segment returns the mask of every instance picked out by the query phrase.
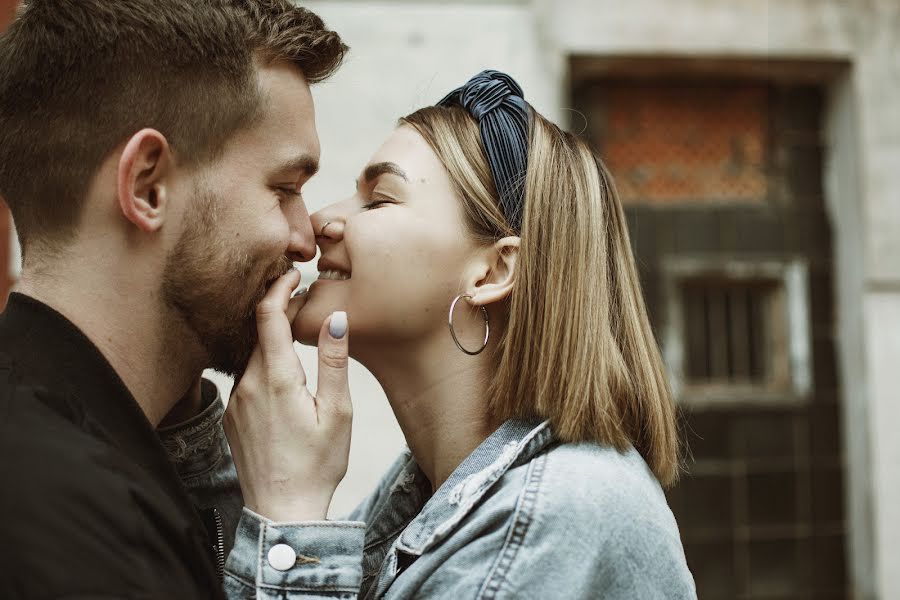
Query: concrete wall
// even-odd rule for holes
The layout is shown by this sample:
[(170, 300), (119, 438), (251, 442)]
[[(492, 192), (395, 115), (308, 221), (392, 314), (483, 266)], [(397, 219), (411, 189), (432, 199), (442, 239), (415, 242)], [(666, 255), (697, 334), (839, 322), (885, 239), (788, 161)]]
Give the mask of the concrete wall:
[(568, 53), (665, 55), (687, 53), (730, 56), (775, 54), (783, 56), (824, 58), (849, 55), (855, 51), (858, 37), (856, 15), (874, 2), (867, 0), (634, 0), (625, 3), (612, 0), (535, 0), (549, 38), (558, 42), (561, 49)]
[[(859, 162), (865, 266), (860, 294), (854, 299), (863, 310), (870, 431), (872, 515), (876, 575), (882, 598), (900, 597), (900, 544), (896, 543), (900, 535), (900, 440), (895, 427), (900, 420), (900, 261), (900, 35), (900, 3), (883, 1), (870, 4), (872, 11), (862, 26), (855, 62), (860, 144)], [(849, 306), (850, 311), (859, 309)]]
[(825, 165), (825, 186), (830, 216), (834, 226), (838, 317), (836, 328), (843, 386), (842, 394), (847, 481), (853, 482), (847, 491), (847, 513), (851, 523), (848, 533), (849, 560), (861, 597), (874, 598), (877, 590), (874, 539), (874, 519), (871, 493), (874, 471), (866, 466), (871, 464), (873, 450), (870, 441), (870, 416), (865, 323), (862, 300), (865, 287), (865, 244), (863, 238), (863, 204), (858, 200), (862, 192), (858, 157), (861, 145), (859, 130), (858, 105), (853, 73), (849, 72), (832, 85), (826, 127), (829, 152)]
[(827, 122), (831, 152), (826, 167), (827, 190), (835, 234), (838, 270), (838, 333), (841, 346), (841, 377), (845, 407), (845, 447), (849, 463), (847, 493), (850, 522), (850, 568), (856, 598), (900, 598), (900, 546), (895, 542), (900, 536), (900, 438), (894, 430), (900, 414), (897, 391), (900, 387), (900, 230), (900, 59), (900, 4), (892, 0), (633, 0), (627, 4), (610, 0), (536, 0), (544, 37), (556, 45), (561, 53), (607, 57), (628, 56), (773, 59), (847, 60), (848, 72), (830, 82), (830, 112)]

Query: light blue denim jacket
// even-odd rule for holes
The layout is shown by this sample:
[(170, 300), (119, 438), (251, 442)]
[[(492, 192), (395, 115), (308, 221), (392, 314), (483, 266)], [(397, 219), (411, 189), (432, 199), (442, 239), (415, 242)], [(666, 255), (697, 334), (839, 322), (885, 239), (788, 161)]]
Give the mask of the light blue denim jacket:
[[(513, 598), (696, 599), (695, 585), (687, 567), (677, 526), (660, 486), (639, 454), (633, 449), (623, 453), (593, 444), (564, 444), (557, 441), (547, 423), (508, 421), (482, 443), (433, 495), (430, 484), (408, 451), (399, 457), (370, 496), (344, 521), (274, 523), (243, 507), (236, 475), (221, 425), (222, 403), (216, 400), (205, 412), (188, 423), (161, 431), (161, 437), (199, 507), (215, 507), (224, 524), (226, 550), (234, 543), (225, 565), (224, 588), (229, 599), (416, 598)], [(269, 553), (273, 547), (297, 559), (285, 570), (275, 569)]]

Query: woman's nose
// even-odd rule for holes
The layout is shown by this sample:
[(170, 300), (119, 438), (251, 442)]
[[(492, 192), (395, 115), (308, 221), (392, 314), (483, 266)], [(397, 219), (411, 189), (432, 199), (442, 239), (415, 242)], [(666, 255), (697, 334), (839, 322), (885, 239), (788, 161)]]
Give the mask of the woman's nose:
[(320, 245), (323, 243), (340, 241), (343, 237), (345, 222), (345, 218), (338, 209), (339, 204), (333, 204), (311, 215), (310, 220), (314, 231), (316, 244)]
[(343, 238), (344, 224), (343, 220), (336, 220), (326, 220), (321, 226), (316, 236), (317, 239), (322, 238), (332, 241), (336, 241)]

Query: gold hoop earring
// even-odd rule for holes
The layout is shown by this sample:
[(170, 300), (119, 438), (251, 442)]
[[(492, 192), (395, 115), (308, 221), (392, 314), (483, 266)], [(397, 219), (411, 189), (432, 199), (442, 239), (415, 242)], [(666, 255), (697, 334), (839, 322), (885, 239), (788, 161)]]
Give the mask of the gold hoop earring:
[(485, 324), (485, 336), (481, 348), (476, 351), (471, 351), (463, 347), (456, 335), (453, 324), (453, 320), (454, 310), (457, 303), (461, 298), (473, 298), (468, 294), (460, 294), (451, 302), (448, 319), (448, 324), (452, 338), (457, 347), (463, 352), (468, 355), (478, 355), (485, 349), (488, 343), (490, 330), (489, 325), (489, 318), (487, 310), (484, 306), (480, 306)]

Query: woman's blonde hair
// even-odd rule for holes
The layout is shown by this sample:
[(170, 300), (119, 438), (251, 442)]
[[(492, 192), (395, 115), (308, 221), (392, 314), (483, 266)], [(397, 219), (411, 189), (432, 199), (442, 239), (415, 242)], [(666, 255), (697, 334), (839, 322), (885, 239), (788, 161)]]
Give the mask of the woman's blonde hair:
[(505, 333), (497, 349), (498, 373), (489, 386), (490, 410), (495, 418), (534, 417), (549, 419), (556, 434), (565, 442), (597, 442), (623, 450), (633, 444), (661, 483), (668, 486), (677, 479), (679, 459), (674, 406), (660, 353), (649, 323), (631, 250), (624, 214), (609, 172), (584, 141), (562, 130), (530, 108), (528, 160), (521, 231), (513, 231), (502, 213), (475, 119), (460, 106), (424, 108), (399, 120), (421, 133), (447, 169), (463, 202), (468, 227), (475, 238), (488, 244), (508, 235), (521, 236), (514, 289), (509, 300)]

